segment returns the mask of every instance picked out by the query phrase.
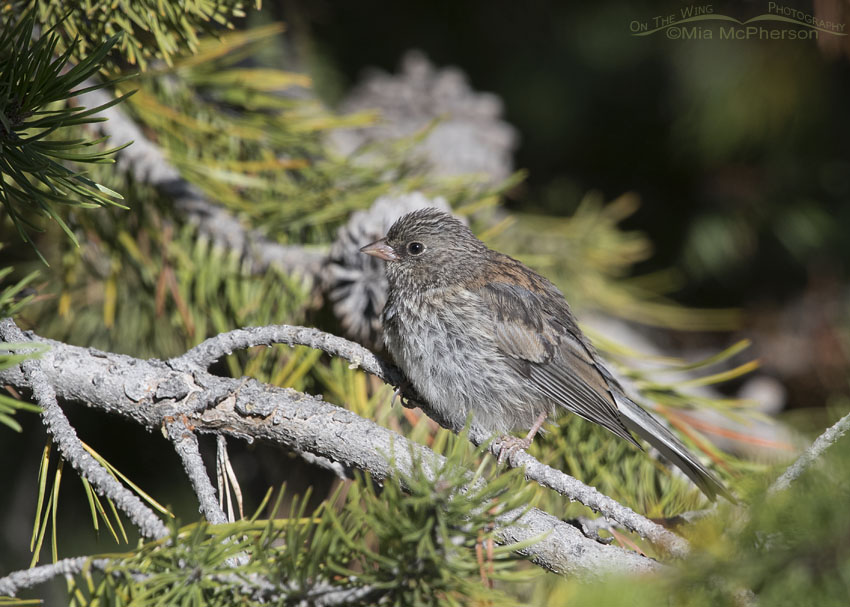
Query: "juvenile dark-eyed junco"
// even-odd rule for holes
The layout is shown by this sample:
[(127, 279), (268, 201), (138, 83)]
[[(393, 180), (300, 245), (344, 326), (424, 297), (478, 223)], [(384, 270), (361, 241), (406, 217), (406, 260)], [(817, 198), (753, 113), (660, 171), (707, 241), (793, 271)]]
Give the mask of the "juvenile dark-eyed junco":
[(527, 448), (547, 417), (560, 406), (604, 428), (641, 448), (630, 431), (646, 440), (686, 474), (712, 501), (718, 493), (733, 499), (721, 483), (664, 425), (627, 397), (578, 326), (563, 295), (551, 282), (516, 260), (488, 248), (467, 227), (447, 213), (431, 208), (408, 213), (393, 224), (385, 237), (362, 248), (362, 252), (385, 260), (389, 291), (383, 314), (385, 345), (418, 395), (456, 428), (462, 427), (471, 411), (473, 426), (490, 434), (507, 435), (511, 430), (531, 429), (525, 439), (503, 436), (503, 444)]

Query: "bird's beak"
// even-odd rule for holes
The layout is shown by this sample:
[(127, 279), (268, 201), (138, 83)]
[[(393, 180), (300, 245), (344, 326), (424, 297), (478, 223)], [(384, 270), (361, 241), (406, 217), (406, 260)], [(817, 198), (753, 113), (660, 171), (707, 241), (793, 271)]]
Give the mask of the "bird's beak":
[(383, 238), (361, 248), (360, 251), (366, 254), (388, 261), (397, 261), (399, 258), (394, 249), (387, 243), (386, 238)]

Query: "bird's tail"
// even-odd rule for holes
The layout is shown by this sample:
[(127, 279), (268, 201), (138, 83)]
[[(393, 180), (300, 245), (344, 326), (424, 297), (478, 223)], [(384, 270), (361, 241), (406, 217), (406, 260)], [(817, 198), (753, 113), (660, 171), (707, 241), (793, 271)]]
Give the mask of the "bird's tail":
[(735, 504), (735, 499), (724, 486), (709, 470), (705, 468), (680, 440), (673, 435), (665, 426), (637, 404), (618, 393), (615, 397), (622, 420), (626, 427), (644, 439), (681, 470), (713, 501), (718, 493)]

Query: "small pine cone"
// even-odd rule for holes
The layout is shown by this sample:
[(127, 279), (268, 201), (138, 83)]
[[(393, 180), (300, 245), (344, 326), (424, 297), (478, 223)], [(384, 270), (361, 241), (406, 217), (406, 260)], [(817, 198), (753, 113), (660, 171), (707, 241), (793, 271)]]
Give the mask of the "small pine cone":
[(513, 153), (519, 141), (517, 131), (502, 119), (503, 103), (497, 95), (474, 91), (463, 72), (454, 67), (436, 68), (421, 52), (410, 51), (403, 57), (400, 74), (391, 74), (375, 70), (366, 75), (342, 103), (341, 110), (346, 113), (377, 109), (382, 119), (377, 124), (357, 129), (340, 129), (332, 131), (331, 140), (343, 155), (349, 154), (368, 142), (390, 140), (412, 135), (436, 121), (438, 122), (419, 147), (434, 174), (444, 176), (475, 174), (483, 175), (488, 182), (499, 182), (509, 177), (513, 171)]

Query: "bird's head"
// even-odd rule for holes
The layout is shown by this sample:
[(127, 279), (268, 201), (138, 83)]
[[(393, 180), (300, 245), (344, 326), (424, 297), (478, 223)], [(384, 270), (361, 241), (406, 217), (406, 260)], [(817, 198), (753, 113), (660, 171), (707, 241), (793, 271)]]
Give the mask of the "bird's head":
[(392, 225), (385, 237), (362, 248), (362, 252), (387, 261), (387, 276), (391, 286), (407, 286), (411, 288), (422, 289), (445, 287), (474, 278), (479, 267), (486, 258), (488, 249), (464, 224), (449, 214), (433, 208), (425, 208), (403, 216)]

